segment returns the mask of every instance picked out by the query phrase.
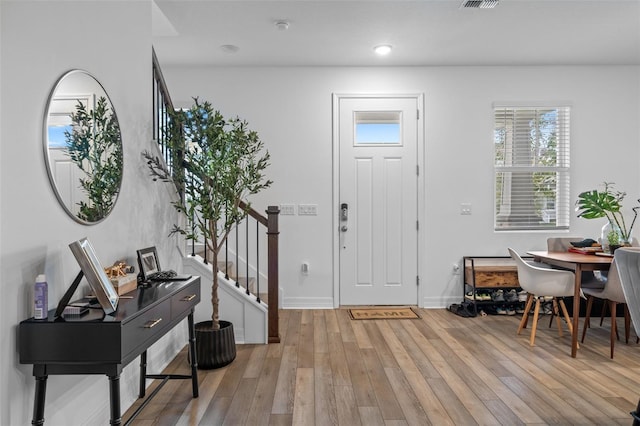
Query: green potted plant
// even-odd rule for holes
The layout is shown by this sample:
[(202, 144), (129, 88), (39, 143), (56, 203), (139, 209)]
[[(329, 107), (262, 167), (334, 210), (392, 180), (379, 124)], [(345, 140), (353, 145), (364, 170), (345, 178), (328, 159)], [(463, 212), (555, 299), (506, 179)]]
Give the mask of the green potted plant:
[(213, 275), (211, 297), (213, 311), (211, 320), (196, 324), (196, 348), (199, 367), (204, 369), (222, 367), (235, 359), (235, 343), (232, 323), (219, 319), (218, 275), (217, 270), (219, 254), (229, 234), (239, 221), (246, 217), (247, 211), (240, 207), (242, 201), (249, 205), (245, 197), (257, 193), (271, 185), (263, 173), (268, 166), (270, 157), (268, 151), (263, 152), (263, 143), (256, 132), (248, 129), (246, 121), (236, 118), (227, 120), (208, 102), (201, 102), (195, 97), (191, 109), (171, 111), (166, 134), (166, 142), (173, 156), (172, 161), (175, 171), (172, 175), (163, 160), (147, 151), (143, 152), (153, 180), (172, 181), (184, 195), (181, 200), (172, 203), (175, 208), (186, 216), (187, 226), (183, 228), (175, 224), (171, 232), (183, 234), (189, 240), (204, 241), (212, 255)]
[(632, 239), (631, 235), (638, 213), (638, 209), (640, 205), (632, 208), (633, 214), (633, 218), (628, 228), (622, 210), (622, 203), (627, 193), (614, 190), (614, 183), (604, 182), (604, 190), (591, 190), (580, 193), (576, 202), (576, 211), (578, 211), (578, 217), (582, 217), (588, 219), (605, 218), (608, 220), (607, 229), (603, 229), (603, 244), (605, 241), (611, 246), (630, 245)]
[(613, 254), (615, 250), (621, 246), (621, 240), (620, 233), (616, 230), (613, 228), (609, 227), (609, 230), (606, 236), (607, 242), (608, 242), (609, 252)]

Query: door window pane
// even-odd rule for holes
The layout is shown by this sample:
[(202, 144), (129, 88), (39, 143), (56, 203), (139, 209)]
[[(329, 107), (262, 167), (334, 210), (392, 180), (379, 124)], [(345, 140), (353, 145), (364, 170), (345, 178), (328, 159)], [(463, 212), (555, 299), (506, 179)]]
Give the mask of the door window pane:
[(355, 134), (354, 143), (356, 146), (361, 145), (374, 145), (378, 146), (383, 145), (401, 145), (401, 125), (400, 127), (401, 112), (397, 111), (359, 111), (355, 113)]

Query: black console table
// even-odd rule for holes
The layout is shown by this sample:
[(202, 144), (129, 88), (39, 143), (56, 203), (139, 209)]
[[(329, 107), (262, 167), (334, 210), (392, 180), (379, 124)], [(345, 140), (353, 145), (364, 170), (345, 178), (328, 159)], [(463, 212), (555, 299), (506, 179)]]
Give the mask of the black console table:
[[(145, 287), (140, 287), (121, 298), (116, 312), (105, 316), (102, 309), (91, 309), (89, 313), (77, 318), (54, 319), (54, 310), (50, 310), (48, 320), (28, 319), (20, 323), (18, 333), (20, 364), (32, 364), (36, 383), (32, 425), (44, 425), (44, 411), (47, 379), (48, 375), (92, 374), (106, 374), (109, 380), (111, 425), (121, 425), (120, 392), (119, 380), (122, 369), (140, 355), (140, 398), (145, 396), (146, 378), (162, 378), (164, 383), (169, 379), (191, 379), (194, 398), (198, 396), (197, 366), (193, 314), (195, 305), (200, 301), (200, 277), (193, 277), (186, 281), (157, 282)], [(149, 375), (146, 371), (146, 352), (149, 347), (182, 321), (186, 317), (188, 321), (191, 375)], [(158, 387), (132, 417), (136, 415), (160, 387)]]

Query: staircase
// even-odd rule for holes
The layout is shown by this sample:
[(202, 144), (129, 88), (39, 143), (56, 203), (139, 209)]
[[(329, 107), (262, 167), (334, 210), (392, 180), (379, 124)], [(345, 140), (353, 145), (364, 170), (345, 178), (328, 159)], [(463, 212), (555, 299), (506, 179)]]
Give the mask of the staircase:
[[(202, 301), (210, 300), (206, 293), (207, 283), (212, 283), (214, 273), (219, 273), (219, 308), (220, 318), (233, 322), (237, 343), (280, 343), (278, 308), (279, 304), (278, 257), (278, 223), (279, 207), (269, 205), (264, 216), (244, 203), (239, 206), (247, 211), (247, 217), (236, 225), (235, 235), (227, 237), (225, 253), (220, 253), (220, 258), (224, 260), (222, 267), (214, 271), (209, 261), (205, 242), (199, 245), (205, 249), (196, 251), (196, 244), (192, 242), (189, 248), (185, 247), (190, 254), (184, 256), (183, 269), (187, 272), (201, 277)], [(172, 153), (165, 141), (164, 137), (169, 117), (167, 112), (174, 108), (156, 56), (153, 51), (153, 103), (154, 107), (153, 122), (153, 134), (168, 170), (172, 176), (185, 174), (185, 166), (180, 153)], [(200, 303), (196, 309), (195, 315), (197, 322), (211, 319), (211, 303)], [(236, 265), (235, 273), (232, 272), (232, 265)], [(179, 188), (175, 189), (184, 197)]]

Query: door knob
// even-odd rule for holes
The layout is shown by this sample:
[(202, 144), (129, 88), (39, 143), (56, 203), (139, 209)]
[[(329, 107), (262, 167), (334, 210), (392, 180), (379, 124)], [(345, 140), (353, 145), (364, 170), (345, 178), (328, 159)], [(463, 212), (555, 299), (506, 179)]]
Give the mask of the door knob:
[(346, 232), (348, 228), (346, 227), (348, 226), (344, 225), (341, 227), (341, 231), (344, 232)]

